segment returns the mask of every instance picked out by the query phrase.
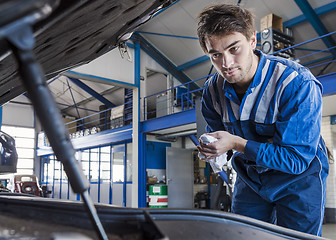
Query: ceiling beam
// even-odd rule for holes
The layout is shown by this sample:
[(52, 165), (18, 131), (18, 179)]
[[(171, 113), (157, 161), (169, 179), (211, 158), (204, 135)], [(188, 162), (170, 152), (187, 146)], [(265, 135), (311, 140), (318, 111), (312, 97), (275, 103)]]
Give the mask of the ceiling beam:
[[(325, 5), (324, 5), (318, 8), (314, 9), (315, 13), (319, 16), (336, 10), (336, 1), (333, 2)], [(294, 26), (304, 22), (308, 20), (307, 19), (303, 14), (283, 22), (283, 26), (289, 28), (294, 27)]]
[(111, 108), (111, 107), (115, 107), (115, 104), (114, 104), (104, 97), (97, 92), (93, 89), (78, 79), (70, 77), (68, 77), (69, 80), (88, 93), (94, 97), (99, 101), (101, 102), (108, 107)]
[(83, 80), (92, 82), (96, 83), (109, 84), (115, 86), (119, 86), (125, 88), (136, 88), (136, 86), (134, 83), (124, 82), (126, 81), (121, 81), (109, 78), (102, 77), (94, 75), (73, 71), (68, 70), (68, 71), (62, 73), (63, 76), (70, 77)]
[[(336, 1), (331, 3), (330, 3), (315, 9), (314, 11), (318, 17), (319, 16), (330, 12), (336, 10)], [(296, 17), (286, 21), (283, 24), (284, 27), (290, 28), (295, 26), (308, 20), (306, 16), (303, 14)], [(208, 60), (202, 61), (205, 59), (206, 55), (205, 55), (185, 63), (177, 67), (180, 71), (187, 69), (204, 62)], [(165, 36), (165, 34), (161, 34), (145, 32), (143, 33), (148, 34), (157, 35), (161, 35)], [(169, 37), (174, 37), (172, 36), (178, 37), (182, 37), (184, 36), (166, 35)], [(257, 38), (259, 41), (260, 37), (260, 33), (257, 33)], [(189, 38), (191, 39), (192, 37), (187, 37)], [(197, 39), (199, 38), (195, 38), (193, 39)], [(186, 37), (184, 37), (184, 38), (188, 38)]]
[(134, 41), (139, 41), (141, 49), (143, 50), (155, 60), (171, 74), (179, 81), (183, 84), (190, 83), (190, 90), (194, 90), (199, 89), (199, 86), (193, 82), (190, 78), (181, 71), (179, 71), (175, 65), (166, 57), (151, 44), (144, 38), (139, 34), (138, 33), (134, 33), (131, 38)]
[[(103, 96), (109, 94), (111, 94), (116, 91), (122, 88), (118, 86), (115, 86), (115, 87), (108, 89), (100, 93), (99, 94)], [(82, 106), (80, 105), (84, 105), (94, 100), (96, 100), (96, 98), (95, 97), (92, 97), (85, 99), (77, 103), (76, 102), (77, 107)], [(64, 113), (75, 107), (75, 105), (71, 105), (66, 108), (62, 109), (61, 112)], [(94, 110), (89, 110), (92, 111)], [(94, 111), (97, 112), (99, 111)]]
[(322, 83), (323, 87), (323, 96), (329, 95), (333, 95), (336, 94), (336, 83), (335, 85), (336, 79), (336, 74), (334, 73), (330, 74), (327, 74), (316, 78)]
[(159, 33), (152, 32), (142, 31), (137, 31), (137, 33), (152, 35), (162, 36), (169, 37), (180, 38), (187, 39), (198, 40), (198, 37), (192, 37), (188, 36), (176, 35), (169, 34)]
[[(329, 33), (329, 32), (316, 13), (307, 0), (295, 0), (295, 2), (300, 9), (303, 13), (306, 18), (310, 23), (318, 34), (320, 36), (322, 36)], [(335, 58), (336, 58), (336, 50), (331, 47), (336, 46), (336, 42), (332, 39), (333, 38), (329, 36), (321, 39), (325, 44), (327, 48), (331, 48), (330, 51)]]
[(205, 62), (209, 60), (209, 57), (207, 55), (203, 55), (203, 56), (197, 58), (185, 63), (181, 65), (177, 66), (177, 69), (180, 71), (184, 71), (182, 70), (188, 69), (201, 63)]
[(175, 127), (188, 124), (195, 123), (196, 121), (196, 114), (195, 109), (190, 109), (184, 111), (164, 116), (157, 118), (150, 119), (143, 122), (142, 123), (142, 131), (145, 133), (153, 132), (154, 131), (166, 129)]

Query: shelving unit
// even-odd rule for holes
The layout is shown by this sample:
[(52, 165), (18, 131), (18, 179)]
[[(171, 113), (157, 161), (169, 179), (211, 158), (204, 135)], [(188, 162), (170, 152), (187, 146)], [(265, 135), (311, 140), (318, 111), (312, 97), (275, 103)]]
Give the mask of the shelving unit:
[[(294, 39), (292, 35), (293, 34), (286, 34), (276, 29), (272, 28), (269, 28), (261, 32), (261, 49), (264, 53), (269, 54), (271, 54), (281, 50), (284, 49), (288, 48), (294, 45)], [(292, 58), (292, 60), (295, 56), (295, 50), (292, 48), (275, 54), (273, 55), (278, 56), (286, 58)], [(288, 28), (287, 32), (291, 33), (291, 32)]]
[(133, 105), (132, 99), (133, 101), (133, 91), (134, 90), (125, 88), (124, 103), (125, 101), (124, 108), (124, 125), (127, 125), (131, 123), (132, 121), (133, 115), (132, 111)]

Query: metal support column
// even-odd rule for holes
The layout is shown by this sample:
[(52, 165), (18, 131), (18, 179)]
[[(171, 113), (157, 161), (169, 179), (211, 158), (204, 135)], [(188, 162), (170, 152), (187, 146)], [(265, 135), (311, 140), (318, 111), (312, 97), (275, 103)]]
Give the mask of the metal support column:
[[(137, 178), (138, 186), (137, 185), (138, 192), (137, 196), (138, 200), (138, 207), (146, 207), (146, 173), (145, 168), (144, 151), (143, 153), (144, 148), (143, 144), (144, 140), (144, 135), (141, 130), (140, 113), (140, 42), (135, 40), (134, 59), (135, 66), (134, 67), (135, 81), (135, 85), (138, 87), (133, 90), (133, 113), (134, 111), (133, 118), (133, 145), (136, 145), (137, 151), (133, 151), (133, 159), (137, 159), (137, 164), (138, 180)], [(131, 182), (136, 183), (136, 180)]]

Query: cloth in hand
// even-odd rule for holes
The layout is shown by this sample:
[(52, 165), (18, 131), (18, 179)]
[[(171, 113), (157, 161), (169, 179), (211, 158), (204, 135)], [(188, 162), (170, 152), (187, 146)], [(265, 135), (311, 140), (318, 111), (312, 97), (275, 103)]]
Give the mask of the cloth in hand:
[[(209, 162), (210, 165), (215, 173), (217, 173), (222, 171), (222, 167), (227, 163), (227, 153), (223, 153), (223, 154), (214, 158), (205, 161)], [(216, 138), (209, 135), (203, 134), (200, 138), (203, 143), (206, 144), (206, 145), (216, 141), (218, 140)], [(204, 160), (206, 159), (206, 156), (199, 152), (198, 155), (199, 159)]]

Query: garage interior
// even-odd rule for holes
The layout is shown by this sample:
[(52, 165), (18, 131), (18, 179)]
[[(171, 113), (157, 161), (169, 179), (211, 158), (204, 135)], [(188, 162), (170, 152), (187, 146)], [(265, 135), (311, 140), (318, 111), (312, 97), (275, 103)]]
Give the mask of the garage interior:
[[(196, 16), (205, 7), (214, 3), (226, 3), (239, 4), (251, 10), (255, 14), (258, 42), (257, 48), (266, 53), (292, 59), (309, 68), (323, 86), (322, 135), (328, 148), (336, 156), (336, 107), (335, 40), (336, 1), (328, 0), (319, 1), (309, 0), (234, 0), (219, 1), (201, 0), (168, 1), (148, 19), (143, 20), (140, 15), (141, 25), (134, 21), (129, 29), (115, 10), (127, 6), (113, 1), (95, 1), (85, 4), (85, 14), (78, 16), (70, 12), (80, 8), (74, 0), (68, 13), (56, 12), (60, 17), (56, 18), (57, 31), (49, 35), (37, 35), (34, 51), (46, 74), (47, 85), (55, 101), (76, 153), (76, 158), (90, 184), (88, 192), (94, 203), (129, 208), (207, 209), (230, 212), (231, 197), (236, 175), (230, 163), (224, 167), (225, 177), (214, 173), (208, 163), (199, 160), (197, 151), (198, 139), (205, 131), (205, 123), (200, 111), (200, 101), (204, 84), (215, 72), (209, 59), (200, 48), (196, 32), (197, 26)], [(52, 199), (79, 202), (83, 200), (81, 195), (73, 191), (62, 162), (57, 159), (42, 125), (37, 116), (30, 98), (21, 85), (13, 57), (10, 53), (1, 57), (0, 69), (2, 73), (0, 89), (0, 107), (1, 130), (15, 139), (18, 158), (16, 173), (0, 175), (0, 180), (3, 188)], [(329, 175), (327, 181), (326, 208), (322, 236), (331, 239), (336, 239), (336, 233), (333, 229), (336, 223), (336, 170), (334, 158), (329, 160)], [(161, 1), (125, 1), (140, 5), (141, 12)], [(124, 15), (131, 16), (140, 10), (131, 7), (123, 11)], [(117, 40), (114, 29), (121, 29), (127, 33)], [(161, 201), (152, 202), (155, 191), (159, 191)], [(22, 181), (20, 190), (16, 189), (16, 181)], [(61, 53), (54, 47), (61, 41)], [(25, 181), (30, 183), (27, 189), (23, 188)], [(47, 56), (44, 51), (56, 53)], [(31, 183), (36, 181), (38, 189)], [(129, 40), (119, 41), (124, 38)]]

